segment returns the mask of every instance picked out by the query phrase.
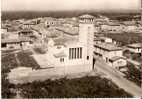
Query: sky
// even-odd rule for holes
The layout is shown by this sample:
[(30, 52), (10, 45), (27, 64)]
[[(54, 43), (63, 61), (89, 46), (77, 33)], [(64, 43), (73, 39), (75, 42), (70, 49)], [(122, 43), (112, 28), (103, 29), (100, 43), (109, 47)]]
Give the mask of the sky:
[(139, 10), (140, 4), (140, 0), (1, 0), (2, 6), (2, 11), (34, 11), (61, 11), (84, 10), (92, 10), (96, 11), (101, 10), (99, 11), (120, 10)]

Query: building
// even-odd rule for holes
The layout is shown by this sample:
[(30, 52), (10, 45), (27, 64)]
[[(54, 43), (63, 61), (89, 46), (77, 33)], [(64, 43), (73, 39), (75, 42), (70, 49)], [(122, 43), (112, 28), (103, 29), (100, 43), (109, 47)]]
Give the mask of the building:
[(23, 30), (19, 32), (18, 33), (19, 37), (29, 37), (34, 35), (33, 31), (31, 30)]
[(106, 24), (102, 24), (101, 27), (102, 32), (103, 31), (116, 32), (124, 31), (125, 30), (125, 26), (121, 24), (118, 22), (110, 22)]
[(118, 68), (122, 66), (125, 66), (127, 63), (126, 59), (123, 57), (123, 52), (121, 47), (117, 47), (117, 46), (111, 43), (105, 43), (101, 42), (99, 43), (95, 43), (94, 46), (94, 55), (100, 58), (101, 58), (107, 63), (111, 66), (115, 68)]
[(135, 31), (139, 28), (137, 23), (134, 21), (125, 21), (122, 23), (125, 27), (125, 31), (128, 32), (130, 32)]
[(23, 29), (31, 29), (34, 25), (35, 27), (36, 23), (32, 21), (28, 21), (24, 23), (21, 25), (22, 30)]
[(19, 38), (15, 39), (2, 39), (1, 42), (1, 47), (3, 50), (10, 49), (21, 49), (21, 48), (25, 49), (31, 46), (32, 46), (32, 41), (30, 39), (26, 38)]
[(126, 58), (122, 57), (114, 56), (116, 57), (111, 57), (113, 58), (109, 59), (109, 63), (108, 63), (111, 67), (121, 70), (121, 68), (125, 67), (127, 64)]
[(134, 53), (142, 53), (142, 43), (135, 43), (133, 44), (129, 44), (127, 47), (128, 50)]
[(100, 38), (102, 42), (109, 43), (113, 43), (112, 39), (111, 38), (102, 36), (103, 37), (98, 37)]
[(93, 37), (95, 28), (94, 25), (94, 16), (88, 15), (84, 15), (79, 17), (79, 36), (77, 37), (63, 37), (55, 39), (53, 39), (51, 38), (48, 42), (48, 50), (46, 59), (47, 58), (49, 62), (49, 63), (53, 64), (55, 68), (56, 68), (60, 67), (62, 70), (63, 68), (66, 73), (73, 73), (88, 72), (92, 70), (93, 66)]

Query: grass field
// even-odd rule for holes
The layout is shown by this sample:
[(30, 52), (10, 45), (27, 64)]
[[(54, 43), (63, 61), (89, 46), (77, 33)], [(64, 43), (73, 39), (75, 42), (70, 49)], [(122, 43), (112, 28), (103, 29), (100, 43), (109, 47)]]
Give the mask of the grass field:
[(26, 67), (39, 68), (40, 67), (31, 55), (33, 53), (29, 52), (22, 51), (17, 54), (17, 58), (19, 59), (20, 63), (20, 65)]
[[(7, 52), (7, 55), (3, 56), (1, 60), (2, 64), (1, 65), (1, 71), (2, 75), (1, 73), (2, 79), (1, 77), (2, 85), (2, 97), (5, 98), (11, 98), (15, 97), (16, 93), (13, 91), (11, 90), (15, 89), (14, 90), (16, 89), (16, 85), (10, 83), (8, 79), (7, 78), (7, 73), (9, 73), (11, 69), (13, 69), (19, 67), (19, 66), (16, 59), (15, 54), (16, 53), (11, 53), (12, 51), (5, 51), (1, 53), (5, 53)], [(18, 58), (20, 62), (20, 65), (27, 67), (31, 67), (35, 68), (39, 67), (39, 66), (34, 59), (30, 56), (32, 53), (28, 51), (22, 51), (18, 53)]]

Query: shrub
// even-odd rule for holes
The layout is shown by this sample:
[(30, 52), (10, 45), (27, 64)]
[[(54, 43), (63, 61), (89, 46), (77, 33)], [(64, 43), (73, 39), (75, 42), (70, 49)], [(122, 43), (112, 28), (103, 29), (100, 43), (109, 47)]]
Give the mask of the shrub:
[(6, 73), (10, 71), (10, 69), (12, 69), (18, 67), (17, 61), (16, 60), (14, 54), (8, 54), (7, 56), (3, 57), (2, 58), (2, 72)]
[(128, 67), (128, 72), (126, 73), (126, 77), (127, 79), (132, 81), (138, 85), (139, 87), (141, 84), (141, 79), (142, 71), (138, 70), (140, 69), (135, 68), (133, 64), (129, 63), (128, 62), (127, 69)]
[(104, 97), (133, 97), (127, 93), (123, 90), (121, 89), (110, 81), (104, 78), (103, 79), (99, 77), (82, 77), (84, 78), (66, 79), (67, 78), (59, 79), (54, 81), (48, 80), (42, 82), (40, 81), (35, 81), (31, 83), (23, 84), (20, 86), (22, 90), (22, 96), (26, 98), (45, 98), (49, 97), (48, 98), (67, 98), (69, 97), (74, 98), (81, 97), (85, 98)]

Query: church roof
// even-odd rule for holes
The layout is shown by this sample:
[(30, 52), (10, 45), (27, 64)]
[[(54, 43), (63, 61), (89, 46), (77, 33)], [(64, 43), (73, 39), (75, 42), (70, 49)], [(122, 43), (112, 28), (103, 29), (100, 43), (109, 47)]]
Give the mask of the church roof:
[(71, 38), (67, 37), (69, 38), (63, 37), (62, 38), (54, 39), (55, 44), (53, 45), (62, 45), (67, 46), (74, 43), (78, 42), (78, 39), (77, 39), (73, 37), (69, 37)]
[(57, 58), (64, 57), (66, 57), (67, 56), (64, 51), (61, 52), (53, 55)]

